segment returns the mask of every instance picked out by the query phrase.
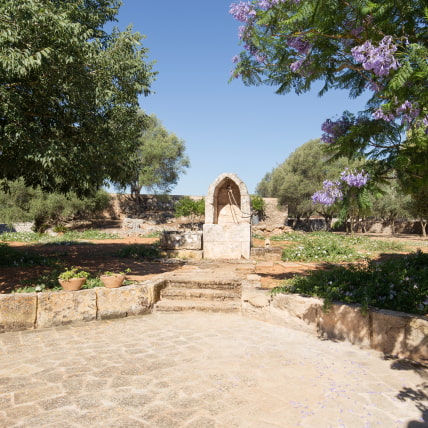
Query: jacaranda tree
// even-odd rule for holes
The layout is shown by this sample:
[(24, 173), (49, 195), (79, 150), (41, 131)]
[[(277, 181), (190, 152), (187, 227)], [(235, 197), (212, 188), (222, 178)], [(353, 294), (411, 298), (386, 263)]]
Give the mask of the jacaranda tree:
[(136, 169), (136, 163), (129, 158), (138, 148), (143, 121), (138, 114), (138, 95), (149, 93), (154, 74), (151, 63), (146, 62), (147, 51), (141, 44), (143, 36), (133, 31), (131, 27), (121, 32), (117, 29), (108, 32), (105, 25), (114, 20), (120, 4), (118, 0), (1, 0), (0, 5), (0, 185), (22, 177), (28, 186), (40, 186), (44, 191), (65, 193), (73, 191), (80, 195), (89, 193), (107, 181), (123, 185), (128, 184)]
[(397, 175), (406, 191), (415, 194), (428, 186), (428, 28), (427, 24), (428, 10), (426, 0), (254, 0), (232, 3), (230, 13), (242, 24), (238, 33), (245, 51), (233, 59), (236, 64), (232, 75), (249, 85), (270, 84), (281, 94), (294, 90), (297, 94), (309, 91), (315, 82), (322, 82), (321, 96), (330, 89), (345, 89), (351, 97), (367, 96), (366, 109), (356, 114), (345, 112), (341, 118), (327, 119), (322, 125), (322, 140), (329, 145), (330, 152), (338, 156), (357, 157), (363, 155), (367, 157), (372, 179)]

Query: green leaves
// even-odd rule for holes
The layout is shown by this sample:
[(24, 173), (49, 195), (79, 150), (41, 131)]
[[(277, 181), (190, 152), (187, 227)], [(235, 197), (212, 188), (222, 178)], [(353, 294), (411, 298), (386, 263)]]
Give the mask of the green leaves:
[(137, 149), (142, 122), (138, 114), (138, 98), (140, 94), (148, 95), (155, 74), (146, 59), (147, 50), (141, 44), (143, 37), (129, 28), (123, 32), (115, 30), (109, 35), (102, 27), (117, 14), (119, 2), (115, 0), (106, 0), (54, 2), (46, 0), (8, 0), (0, 4), (0, 179), (12, 180), (22, 177), (28, 186), (40, 186), (44, 191), (75, 192), (80, 195), (88, 194), (108, 180), (124, 186), (132, 179), (136, 164), (130, 160)]

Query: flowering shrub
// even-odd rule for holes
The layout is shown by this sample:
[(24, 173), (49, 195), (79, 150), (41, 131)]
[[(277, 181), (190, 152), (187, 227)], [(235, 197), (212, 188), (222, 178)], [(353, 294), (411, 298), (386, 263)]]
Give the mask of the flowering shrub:
[(361, 265), (342, 267), (335, 267), (331, 269), (314, 271), (305, 276), (296, 276), (281, 287), (274, 289), (272, 293), (293, 293), (324, 298), (326, 308), (334, 301), (351, 304), (356, 303), (361, 305), (366, 311), (370, 306), (379, 308), (424, 315), (428, 313), (428, 254), (418, 251), (408, 255), (398, 255), (384, 262), (369, 262), (366, 266)]

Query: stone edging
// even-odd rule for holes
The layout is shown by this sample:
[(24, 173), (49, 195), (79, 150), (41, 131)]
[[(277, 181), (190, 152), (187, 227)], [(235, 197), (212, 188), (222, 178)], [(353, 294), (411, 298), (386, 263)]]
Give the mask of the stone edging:
[[(271, 295), (269, 291), (260, 289), (258, 280), (250, 275), (247, 281), (243, 281), (241, 313), (245, 316), (304, 331), (317, 336), (333, 340), (346, 341), (364, 348), (370, 348), (386, 354), (428, 363), (428, 318), (388, 310), (371, 310), (364, 315), (358, 305), (333, 304), (329, 312), (323, 311), (323, 299), (303, 297), (299, 295), (285, 294)], [(70, 292), (62, 291), (35, 293), (0, 294), (0, 333), (7, 331), (49, 327), (77, 322), (109, 319), (150, 313), (154, 305), (160, 298), (160, 291), (169, 281), (163, 277), (158, 279), (115, 289), (99, 288)]]
[(394, 311), (370, 309), (367, 314), (363, 313), (360, 306), (334, 303), (328, 312), (323, 309), (323, 300), (292, 294), (280, 294), (272, 296), (269, 291), (259, 289), (252, 287), (244, 287), (242, 299), (242, 313), (249, 317), (305, 331), (314, 335), (331, 340), (346, 341), (364, 348), (370, 348), (386, 354), (428, 363), (428, 318)]
[(124, 287), (110, 289), (102, 287), (85, 290), (73, 291), (59, 291), (36, 293), (21, 293), (0, 295), (0, 332), (36, 328), (42, 328), (82, 321), (89, 321), (124, 317), (132, 315), (142, 315), (151, 311), (154, 304), (159, 300), (160, 290), (166, 283), (164, 279), (159, 279), (154, 281), (149, 281)]

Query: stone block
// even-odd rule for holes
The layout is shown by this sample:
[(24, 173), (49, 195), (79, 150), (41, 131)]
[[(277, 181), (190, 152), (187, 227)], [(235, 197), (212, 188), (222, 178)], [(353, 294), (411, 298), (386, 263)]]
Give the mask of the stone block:
[(150, 294), (146, 286), (136, 284), (136, 285), (127, 286), (113, 289), (101, 288), (96, 289), (98, 309), (97, 316), (98, 319), (108, 319), (124, 317), (134, 315), (140, 315), (149, 312), (153, 304)]
[(368, 314), (363, 314), (360, 307), (356, 305), (333, 304), (327, 311), (323, 310), (319, 312), (318, 330), (318, 334), (325, 338), (336, 340), (345, 341), (365, 347), (370, 347), (370, 319)]
[(396, 355), (403, 358), (408, 358), (420, 360), (428, 360), (428, 320), (422, 317), (413, 316), (405, 313), (385, 310), (371, 312), (372, 322), (372, 328), (371, 347), (388, 355)]
[(40, 328), (64, 324), (81, 321), (90, 321), (96, 319), (97, 305), (95, 288), (88, 290), (84, 290), (68, 292), (63, 291), (40, 293), (38, 296), (37, 320), (36, 327)]
[(18, 293), (16, 294), (12, 294), (0, 295), (0, 332), (3, 331), (25, 329), (34, 328), (35, 326), (37, 311), (37, 293)]
[(251, 229), (250, 224), (244, 223), (242, 224), (205, 224), (203, 227), (203, 250), (205, 259), (250, 259)]
[(188, 250), (202, 250), (202, 232), (191, 232), (169, 231), (164, 231), (160, 238), (159, 244), (162, 249), (169, 250), (177, 250), (181, 249)]
[(278, 294), (273, 297), (270, 310), (272, 322), (278, 323), (293, 328), (316, 334), (320, 313), (322, 311), (323, 303), (322, 299), (312, 298), (308, 298), (293, 294)]

